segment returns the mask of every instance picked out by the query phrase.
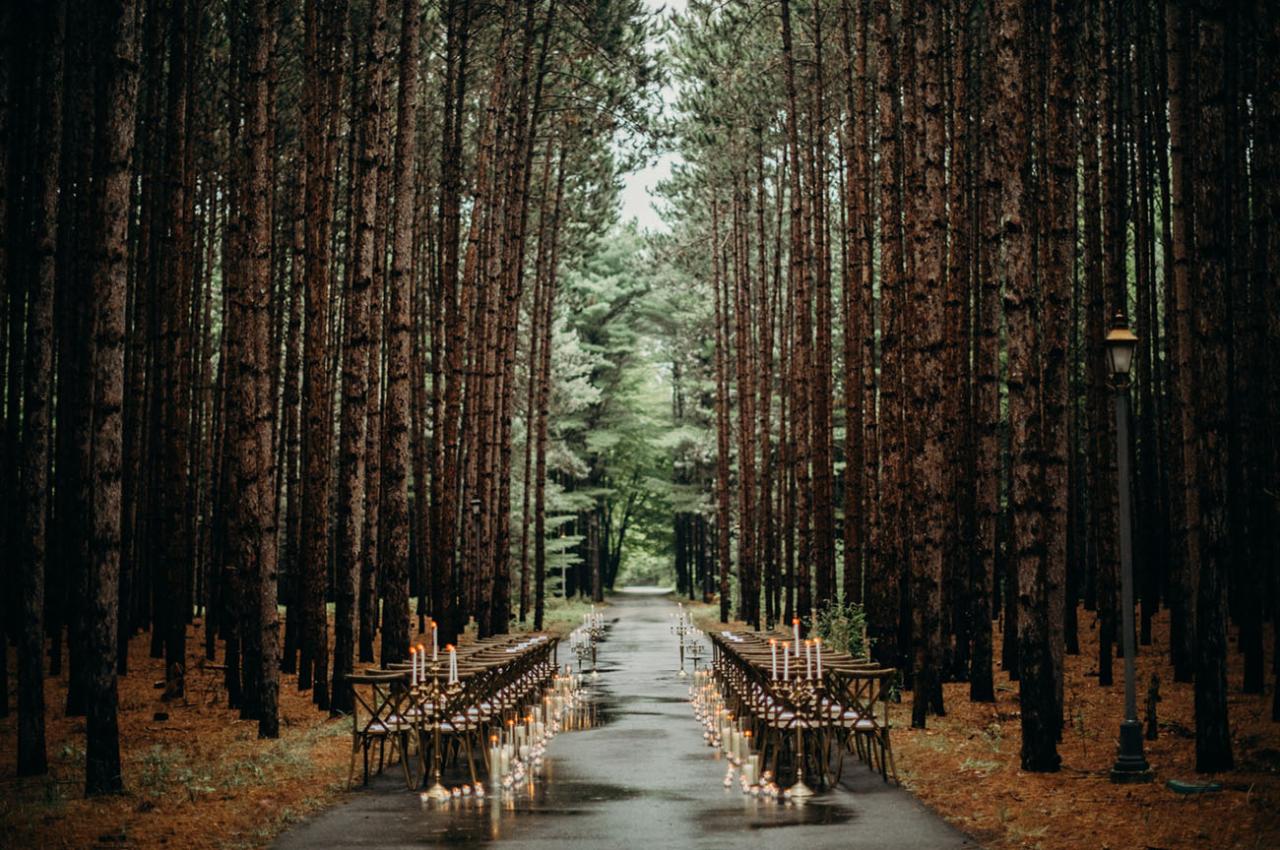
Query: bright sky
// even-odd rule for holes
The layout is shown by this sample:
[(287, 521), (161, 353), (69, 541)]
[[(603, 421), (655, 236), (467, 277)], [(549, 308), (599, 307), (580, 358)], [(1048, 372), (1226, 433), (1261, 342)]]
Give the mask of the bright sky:
[[(680, 159), (678, 154), (664, 151), (645, 167), (624, 176), (621, 197), (621, 213), (623, 221), (635, 218), (642, 229), (665, 232), (670, 230), (654, 207), (655, 194), (657, 183), (669, 176), (674, 163)], [(686, 6), (685, 0), (645, 0), (651, 10), (665, 10), (666, 15), (676, 12), (683, 12)], [(674, 99), (675, 91), (669, 87), (663, 93), (663, 101)], [(655, 39), (650, 47), (655, 51), (661, 48), (661, 40)]]

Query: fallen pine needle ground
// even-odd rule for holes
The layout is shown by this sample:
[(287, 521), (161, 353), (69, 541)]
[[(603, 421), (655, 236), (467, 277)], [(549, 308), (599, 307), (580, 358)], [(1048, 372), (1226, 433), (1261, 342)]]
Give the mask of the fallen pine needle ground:
[[(189, 664), (186, 697), (163, 703), (155, 684), (164, 678), (163, 659), (149, 658), (149, 634), (139, 634), (130, 641), (130, 675), (119, 678), (119, 730), (125, 795), (83, 799), (85, 719), (64, 716), (68, 670), (45, 680), (48, 775), (16, 779), (16, 697), (9, 694), (10, 716), (0, 720), (0, 848), (103, 850), (180, 847), (184, 850), (244, 850), (266, 847), (284, 828), (337, 801), (345, 787), (351, 751), (351, 717), (332, 718), (312, 705), (311, 692), (298, 692), (296, 675), (281, 675), (279, 697), (280, 737), (274, 741), (257, 738), (257, 721), (240, 719), (238, 710), (228, 708), (220, 671), (201, 667), (202, 625), (198, 620), (189, 630), (187, 642)], [(589, 605), (548, 606), (546, 629), (563, 634), (574, 628)], [(355, 784), (360, 784), (361, 763), (357, 758)], [(420, 640), (415, 623), (410, 630), (411, 640)], [(168, 720), (154, 720), (155, 712), (167, 712)], [(10, 671), (17, 668), (11, 647)]]

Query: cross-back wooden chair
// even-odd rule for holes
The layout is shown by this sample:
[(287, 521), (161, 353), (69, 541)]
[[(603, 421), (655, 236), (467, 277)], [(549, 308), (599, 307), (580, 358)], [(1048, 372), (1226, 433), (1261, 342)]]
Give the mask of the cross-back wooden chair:
[(350, 789), (357, 752), (363, 753), (363, 782), (368, 784), (370, 769), (370, 752), (375, 743), (378, 748), (378, 773), (385, 765), (387, 743), (391, 744), (393, 757), (398, 756), (403, 768), (407, 788), (416, 787), (416, 776), (412, 774), (407, 752), (408, 740), (412, 727), (401, 712), (407, 696), (404, 674), (395, 671), (381, 672), (367, 671), (346, 676), (353, 693), (352, 732), (352, 749), (347, 784)]

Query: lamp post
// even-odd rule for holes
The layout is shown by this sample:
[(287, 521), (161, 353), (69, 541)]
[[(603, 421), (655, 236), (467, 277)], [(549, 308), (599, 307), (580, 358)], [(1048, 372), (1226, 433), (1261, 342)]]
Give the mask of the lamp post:
[(1143, 751), (1142, 729), (1137, 717), (1135, 682), (1134, 601), (1133, 583), (1128, 421), (1130, 404), (1129, 375), (1138, 341), (1136, 336), (1130, 331), (1122, 314), (1117, 314), (1113, 329), (1106, 335), (1105, 344), (1110, 368), (1114, 379), (1117, 465), (1118, 470), (1120, 550), (1121, 558), (1122, 610), (1125, 686), (1125, 715), (1121, 724), (1117, 757), (1111, 772), (1111, 781), (1119, 783), (1150, 781), (1152, 773)]

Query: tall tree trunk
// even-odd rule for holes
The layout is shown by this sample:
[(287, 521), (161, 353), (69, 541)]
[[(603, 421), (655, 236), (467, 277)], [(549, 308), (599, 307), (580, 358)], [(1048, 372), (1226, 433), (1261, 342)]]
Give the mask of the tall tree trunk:
[(1175, 577), (1175, 594), (1170, 623), (1170, 639), (1175, 681), (1192, 681), (1195, 654), (1195, 627), (1196, 569), (1200, 561), (1200, 514), (1192, 362), (1195, 343), (1192, 332), (1191, 274), (1192, 254), (1192, 169), (1188, 159), (1191, 129), (1188, 124), (1187, 98), (1191, 94), (1188, 64), (1190, 46), (1189, 13), (1186, 0), (1169, 0), (1166, 19), (1170, 171), (1170, 217), (1172, 236), (1172, 271), (1175, 321), (1175, 408), (1181, 442), (1175, 449), (1180, 453), (1183, 478), (1180, 486), (1183, 530), (1178, 539), (1180, 569)]
[(246, 620), (242, 622), (242, 638), (245, 642), (245, 676), (253, 681), (252, 695), (241, 708), (257, 719), (260, 738), (279, 737), (278, 698), (279, 670), (274, 442), (273, 356), (270, 345), (271, 273), (271, 192), (272, 180), (270, 81), (273, 73), (276, 11), (272, 0), (250, 0), (247, 10), (245, 93), (246, 176), (242, 201), (244, 256), (239, 274), (228, 283), (227, 297), (230, 305), (227, 328), (230, 373), (237, 377), (228, 385), (232, 396), (228, 409), (233, 494), (231, 552), (238, 569)]
[(1229, 345), (1226, 337), (1233, 282), (1228, 273), (1231, 229), (1232, 165), (1228, 160), (1232, 88), (1226, 53), (1229, 36), (1225, 4), (1216, 0), (1202, 0), (1197, 4), (1192, 66), (1198, 95), (1198, 120), (1195, 127), (1194, 185), (1197, 293), (1192, 309), (1195, 356), (1192, 361), (1197, 394), (1195, 426), (1201, 529), (1196, 624), (1195, 714), (1196, 718), (1196, 770), (1204, 773), (1231, 769), (1234, 765), (1227, 710), (1226, 577), (1228, 573), (1231, 541), (1228, 532), (1226, 459)]
[(128, 238), (130, 165), (134, 139), (139, 51), (136, 8), (133, 0), (120, 0), (102, 13), (96, 122), (95, 171), (97, 178), (97, 220), (92, 275), (92, 312), (94, 324), (91, 366), (93, 393), (91, 493), (92, 505), (90, 562), (86, 616), (87, 686), (86, 795), (123, 792), (117, 720), (116, 633), (118, 622), (118, 583), (120, 563), (122, 425), (126, 283), (129, 254)]
[(1041, 461), (1040, 364), (1040, 341), (1035, 322), (1039, 307), (1024, 184), (1032, 151), (1027, 123), (1026, 76), (1028, 72), (1024, 9), (1016, 0), (1008, 0), (997, 7), (995, 34), (997, 95), (1002, 124), (997, 145), (1002, 176), (1001, 206), (1003, 219), (1002, 256), (1005, 313), (1008, 324), (1009, 401), (1012, 436), (1013, 466), (1011, 493), (1014, 516), (1014, 554), (1017, 578), (1019, 663), (1023, 770), (1050, 771), (1058, 769), (1053, 666), (1049, 645), (1050, 636), (1044, 544), (1044, 511), (1038, 498), (1045, 485)]
[[(54, 342), (54, 297), (58, 232), (58, 195), (62, 134), (62, 97), (66, 4), (60, 0), (42, 11), (37, 35), (43, 50), (40, 102), (37, 191), (33, 193), (34, 252), (27, 323), (26, 354), (23, 394), (23, 430), (21, 471), (23, 523), (20, 594), (22, 611), (18, 658), (18, 734), (17, 773), (21, 776), (38, 775), (47, 772), (45, 731), (44, 668), (46, 575), (49, 562), (48, 532), (51, 389)], [(0, 630), (0, 648), (7, 650), (8, 636)]]
[(947, 453), (951, 424), (946, 419), (944, 401), (946, 332), (943, 295), (947, 238), (944, 117), (942, 110), (943, 93), (941, 5), (922, 3), (911, 6), (915, 17), (910, 29), (919, 99), (915, 141), (921, 166), (919, 191), (914, 193), (913, 251), (915, 272), (909, 286), (911, 324), (918, 329), (914, 335), (912, 413), (919, 429), (919, 448), (911, 465), (918, 505), (915, 521), (921, 539), (911, 560), (914, 663), (912, 726), (924, 729), (927, 711), (942, 714), (940, 677), (942, 593), (947, 519), (951, 509)]
[(1068, 332), (1072, 319), (1071, 302), (1074, 276), (1076, 156), (1074, 134), (1076, 38), (1074, 5), (1058, 0), (1053, 5), (1048, 37), (1048, 88), (1046, 185), (1045, 248), (1042, 252), (1041, 321), (1043, 340), (1041, 368), (1042, 421), (1044, 577), (1048, 624), (1047, 641), (1052, 664), (1056, 726), (1060, 732), (1062, 726), (1064, 619), (1067, 562), (1069, 486), (1068, 467), (1069, 386), (1068, 381)]
[(189, 265), (192, 231), (187, 211), (185, 168), (187, 158), (189, 89), (188, 62), (191, 9), (184, 0), (176, 0), (170, 18), (167, 123), (163, 195), (166, 208), (161, 222), (157, 222), (157, 246), (163, 255), (160, 271), (163, 283), (159, 379), (164, 390), (163, 431), (152, 436), (163, 441), (161, 454), (163, 470), (160, 534), (165, 546), (164, 562), (151, 568), (164, 571), (164, 584), (169, 594), (160, 622), (164, 627), (165, 665), (170, 694), (181, 693), (182, 673), (186, 666), (186, 629), (190, 614), (190, 574), (194, 552), (188, 496), (190, 484), (190, 355), (188, 351), (190, 306)]
[(342, 371), (342, 421), (340, 459), (338, 552), (335, 585), (335, 638), (331, 706), (332, 713), (348, 713), (353, 710), (353, 697), (346, 676), (351, 673), (355, 644), (355, 619), (360, 565), (363, 545), (365, 505), (370, 497), (365, 482), (372, 338), (374, 317), (370, 316), (370, 292), (374, 283), (374, 232), (376, 223), (378, 131), (383, 91), (382, 80), (386, 34), (386, 0), (372, 0), (367, 38), (365, 72), (360, 86), (357, 125), (359, 151), (353, 181), (353, 265), (346, 277), (344, 332), (345, 338)]
[(332, 406), (332, 395), (327, 362), (336, 341), (330, 338), (330, 290), (333, 200), (337, 150), (337, 110), (342, 78), (340, 59), (343, 51), (343, 20), (338, 4), (324, 0), (306, 0), (306, 58), (304, 84), (303, 142), (306, 160), (306, 314), (304, 347), (303, 414), (305, 433), (302, 449), (302, 500), (300, 582), (303, 638), (298, 683), (300, 689), (313, 688), (313, 701), (323, 710), (329, 707), (328, 668), (328, 619), (325, 601), (328, 580)]
[(722, 255), (718, 200), (714, 195), (711, 199), (711, 242), (712, 283), (714, 291), (716, 403), (717, 438), (716, 507), (717, 557), (719, 581), (719, 610), (721, 623), (728, 623), (731, 609), (730, 586), (730, 536), (729, 455), (730, 451), (729, 400), (727, 364), (729, 354), (727, 282), (722, 281)]
[(552, 329), (558, 269), (561, 208), (566, 178), (564, 144), (561, 140), (557, 159), (555, 199), (552, 206), (552, 219), (550, 229), (551, 249), (547, 267), (542, 322), (543, 337), (540, 346), (536, 431), (534, 517), (534, 629), (542, 630), (545, 610), (546, 554), (546, 489)]
[(903, 468), (906, 457), (902, 402), (903, 368), (900, 329), (905, 274), (902, 220), (902, 175), (901, 102), (899, 93), (897, 41), (891, 4), (888, 0), (877, 0), (876, 9), (880, 175), (881, 337), (881, 367), (878, 430), (881, 442), (880, 498), (872, 534), (876, 564), (867, 577), (868, 586), (874, 588), (868, 599), (868, 626), (876, 660), (888, 666), (898, 666), (903, 649), (898, 643), (899, 589), (901, 585), (902, 557)]
[(755, 366), (754, 359), (755, 343), (748, 318), (752, 291), (748, 258), (746, 192), (744, 186), (735, 190), (732, 227), (735, 260), (734, 315), (735, 354), (737, 373), (739, 426), (738, 432), (739, 548), (739, 618), (759, 629), (759, 595), (756, 577), (758, 567), (755, 530), (756, 488), (755, 465)]
[(385, 597), (382, 625), (382, 664), (407, 658), (409, 647), (409, 508), (410, 416), (411, 288), (415, 185), (414, 179), (420, 8), (419, 0), (405, 0), (402, 13), (395, 163), (395, 207), (388, 338), (388, 394), (383, 483), (386, 493), (386, 510), (383, 520), (387, 546), (383, 567)]

